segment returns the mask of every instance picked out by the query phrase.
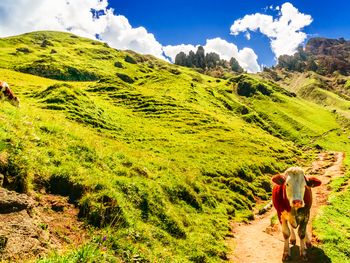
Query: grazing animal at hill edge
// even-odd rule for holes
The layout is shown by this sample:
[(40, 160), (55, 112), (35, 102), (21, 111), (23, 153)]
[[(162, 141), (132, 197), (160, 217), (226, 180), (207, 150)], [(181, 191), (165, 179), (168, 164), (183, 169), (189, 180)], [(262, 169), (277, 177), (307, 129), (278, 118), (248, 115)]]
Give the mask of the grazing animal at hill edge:
[(276, 209), (279, 220), (282, 226), (282, 230), (285, 241), (284, 244), (284, 250), (282, 260), (288, 260), (291, 256), (289, 244), (289, 236), (291, 245), (296, 245), (296, 237), (293, 228), (296, 229), (298, 227), (298, 233), (300, 240), (300, 255), (305, 262), (307, 258), (306, 246), (311, 248), (311, 242), (307, 230), (307, 226), (309, 219), (312, 202), (312, 195), (311, 188), (321, 185), (321, 181), (318, 179), (313, 177), (309, 178), (306, 177), (302, 169), (298, 167), (291, 167), (285, 171), (284, 175), (279, 174), (274, 176), (271, 180), (276, 184), (273, 188), (272, 197), (273, 204)]
[(20, 100), (14, 94), (10, 89), (8, 84), (6, 82), (2, 81), (0, 81), (0, 100), (6, 99), (7, 100), (13, 105), (17, 107), (20, 107)]

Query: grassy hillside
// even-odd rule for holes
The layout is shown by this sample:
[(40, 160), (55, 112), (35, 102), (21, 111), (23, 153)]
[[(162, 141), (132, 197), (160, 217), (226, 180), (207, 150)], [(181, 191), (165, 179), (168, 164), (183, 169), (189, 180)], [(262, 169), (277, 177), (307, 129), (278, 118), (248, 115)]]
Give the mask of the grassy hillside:
[(0, 75), (20, 97), (22, 106), (19, 110), (3, 102), (0, 111), (0, 172), (6, 176), (5, 187), (21, 192), (45, 191), (68, 196), (79, 208), (81, 217), (96, 228), (96, 236), (88, 245), (66, 254), (65, 259), (54, 255), (40, 262), (76, 262), (83, 257), (109, 262), (122, 260), (126, 262), (220, 262), (226, 258), (225, 236), (229, 233), (229, 219), (246, 220), (252, 216), (250, 210), (258, 199), (267, 200), (271, 191), (270, 176), (296, 163), (300, 165), (311, 160), (316, 146), (328, 149), (347, 147), (347, 122), (335, 113), (298, 97), (274, 83), (249, 75), (233, 76), (227, 79), (218, 79), (200, 74), (193, 70), (172, 65), (149, 56), (141, 56), (135, 53), (115, 50), (102, 43), (64, 33), (50, 32), (35, 32), (15, 37), (0, 39)]
[(333, 181), (332, 188), (333, 192), (329, 199), (329, 206), (323, 207), (322, 211), (317, 217), (313, 224), (314, 229), (322, 248), (325, 252), (332, 260), (332, 262), (337, 263), (350, 262), (349, 256), (350, 254), (350, 235), (349, 231), (350, 227), (349, 211), (350, 203), (350, 189), (348, 186), (348, 181), (350, 177), (348, 172), (345, 177)]

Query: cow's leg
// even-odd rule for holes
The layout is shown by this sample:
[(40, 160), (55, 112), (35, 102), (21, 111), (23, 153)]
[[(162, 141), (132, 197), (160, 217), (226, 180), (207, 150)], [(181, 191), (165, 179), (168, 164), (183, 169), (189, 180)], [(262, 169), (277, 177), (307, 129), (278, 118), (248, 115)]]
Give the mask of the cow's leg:
[(281, 218), (282, 224), (282, 231), (284, 238), (284, 250), (282, 260), (285, 261), (290, 259), (290, 254), (291, 256), (289, 244), (290, 231), (287, 220), (283, 217)]
[(300, 255), (304, 261), (306, 261), (308, 260), (307, 256), (306, 247), (305, 240), (306, 242), (306, 230), (307, 222), (301, 222), (301, 223), (298, 230), (298, 234), (300, 238)]
[(294, 230), (292, 226), (290, 226), (291, 235), (290, 238), (290, 244), (294, 245), (292, 246), (296, 245), (296, 236)]
[(306, 230), (305, 240), (306, 246), (307, 248), (311, 248), (312, 246), (311, 239), (310, 238), (310, 234), (306, 228)]

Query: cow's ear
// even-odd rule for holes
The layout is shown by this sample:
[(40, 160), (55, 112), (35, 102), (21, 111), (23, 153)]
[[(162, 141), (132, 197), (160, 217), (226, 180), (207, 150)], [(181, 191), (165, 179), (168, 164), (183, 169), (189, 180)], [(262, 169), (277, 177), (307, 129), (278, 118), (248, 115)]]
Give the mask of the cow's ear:
[(279, 174), (276, 175), (272, 177), (272, 181), (278, 185), (283, 185), (285, 182), (285, 177), (283, 175)]
[(314, 177), (311, 177), (306, 179), (307, 186), (312, 187), (310, 188), (315, 187), (316, 187), (321, 185), (321, 181), (318, 179)]

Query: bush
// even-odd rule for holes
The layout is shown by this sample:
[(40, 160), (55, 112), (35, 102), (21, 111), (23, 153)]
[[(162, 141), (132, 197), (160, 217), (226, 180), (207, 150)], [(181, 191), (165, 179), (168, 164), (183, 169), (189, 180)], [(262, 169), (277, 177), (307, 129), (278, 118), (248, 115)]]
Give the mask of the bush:
[(129, 55), (127, 55), (124, 60), (126, 60), (124, 61), (132, 64), (137, 64), (137, 62), (134, 58)]
[(265, 84), (253, 79), (245, 77), (241, 77), (238, 82), (237, 89), (237, 94), (241, 96), (250, 97), (258, 93), (260, 93), (264, 95), (269, 95), (272, 93), (272, 89), (266, 85)]
[(134, 80), (132, 78), (125, 74), (119, 73), (117, 73), (117, 76), (122, 80), (125, 82), (130, 83), (130, 84), (134, 83)]
[(16, 48), (16, 51), (21, 52), (27, 54), (32, 52), (30, 49), (26, 48)]
[(45, 48), (45, 47), (49, 46), (53, 46), (52, 42), (48, 41), (50, 40), (45, 39), (45, 41), (44, 39), (41, 45), (41, 47)]
[(116, 67), (119, 68), (123, 68), (123, 64), (121, 62), (117, 61), (114, 63), (115, 68)]

